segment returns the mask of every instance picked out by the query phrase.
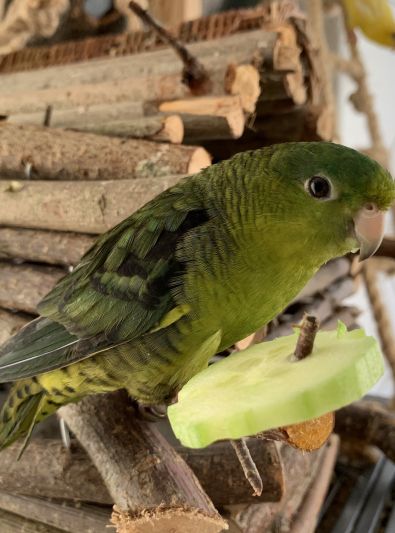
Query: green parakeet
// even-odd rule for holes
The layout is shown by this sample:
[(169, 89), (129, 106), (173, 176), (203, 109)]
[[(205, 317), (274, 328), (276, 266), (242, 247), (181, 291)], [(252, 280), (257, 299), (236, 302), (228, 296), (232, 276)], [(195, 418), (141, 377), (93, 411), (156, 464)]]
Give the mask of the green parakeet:
[(84, 256), (74, 271), (61, 280), (38, 306), (40, 317), (29, 324), (0, 348), (0, 381), (16, 381), (0, 414), (0, 447), (5, 447), (19, 437), (27, 434), (35, 424), (66, 403), (76, 401), (89, 394), (126, 389), (130, 396), (145, 404), (168, 402), (193, 375), (205, 368), (213, 355), (252, 333), (275, 317), (297, 294), (319, 267), (330, 259), (360, 249), (362, 259), (370, 256), (380, 244), (383, 230), (383, 214), (395, 198), (394, 181), (388, 172), (367, 156), (340, 145), (322, 143), (288, 143), (239, 154), (183, 180), (158, 196), (100, 238)]

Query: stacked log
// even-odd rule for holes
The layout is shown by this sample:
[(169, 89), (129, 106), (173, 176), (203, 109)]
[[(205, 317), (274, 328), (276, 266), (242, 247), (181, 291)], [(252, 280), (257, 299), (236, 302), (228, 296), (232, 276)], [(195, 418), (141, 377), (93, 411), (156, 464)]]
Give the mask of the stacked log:
[[(44, 48), (20, 52), (3, 60), (0, 72), (0, 114), (7, 122), (15, 124), (42, 125), (49, 106), (51, 110), (50, 126), (121, 137), (142, 138), (173, 143), (202, 144), (217, 158), (228, 156), (236, 151), (282, 141), (331, 139), (333, 135), (333, 118), (325, 101), (319, 52), (311, 49), (304, 21), (291, 5), (287, 11), (263, 7), (219, 14), (182, 25), (174, 32), (183, 42), (190, 43), (188, 51), (201, 62), (208, 75), (210, 84), (204, 95), (194, 96), (194, 91), (181, 81), (182, 64), (171, 49), (165, 48), (152, 32), (114, 37), (113, 49), (108, 37), (78, 43), (54, 45), (49, 51)], [(83, 61), (87, 54), (99, 56), (95, 61)], [(118, 50), (120, 57), (107, 57), (110, 50)], [(39, 62), (47, 68), (32, 69)]]

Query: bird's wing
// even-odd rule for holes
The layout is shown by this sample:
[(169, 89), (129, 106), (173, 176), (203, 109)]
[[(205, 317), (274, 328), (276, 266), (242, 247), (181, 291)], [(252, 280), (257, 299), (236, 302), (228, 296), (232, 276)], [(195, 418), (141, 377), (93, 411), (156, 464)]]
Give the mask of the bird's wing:
[(60, 281), (38, 306), (39, 313), (44, 317), (27, 326), (0, 348), (0, 381), (10, 381), (34, 375), (64, 366), (124, 342), (128, 342), (155, 328), (164, 327), (177, 320), (187, 312), (187, 306), (174, 301), (172, 287), (182, 283), (183, 265), (176, 259), (175, 252), (180, 239), (188, 232), (203, 225), (209, 218), (207, 212), (192, 192), (188, 182), (184, 181), (160, 195), (123, 222), (102, 236), (84, 256), (75, 270)]

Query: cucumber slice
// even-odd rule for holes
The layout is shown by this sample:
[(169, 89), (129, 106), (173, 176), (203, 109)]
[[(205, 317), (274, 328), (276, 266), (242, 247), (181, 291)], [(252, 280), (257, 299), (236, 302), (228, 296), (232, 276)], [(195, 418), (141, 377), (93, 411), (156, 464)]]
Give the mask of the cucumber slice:
[(175, 434), (184, 445), (193, 448), (204, 447), (219, 439), (236, 439), (270, 429), (306, 421), (337, 409), (360, 398), (376, 383), (384, 371), (383, 360), (377, 341), (360, 329), (348, 332), (343, 324), (339, 324), (338, 331), (320, 332), (316, 336), (313, 352), (304, 359), (297, 361), (292, 357), (296, 344), (298, 333), (268, 342), (261, 343), (231, 355), (222, 361), (212, 365), (192, 378), (179, 393), (178, 402), (168, 408), (168, 416)]

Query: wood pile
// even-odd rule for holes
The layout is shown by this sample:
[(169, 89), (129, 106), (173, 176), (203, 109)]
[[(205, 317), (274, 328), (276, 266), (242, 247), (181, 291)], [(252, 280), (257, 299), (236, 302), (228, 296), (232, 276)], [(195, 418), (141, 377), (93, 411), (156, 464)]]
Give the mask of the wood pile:
[[(187, 45), (189, 51), (203, 66), (210, 82), (198, 87), (182, 81), (182, 61), (151, 32), (101, 37), (25, 50), (3, 57), (0, 66), (0, 271), (0, 343), (35, 316), (37, 303), (78, 261), (99, 234), (107, 230), (178, 180), (238, 151), (282, 141), (332, 139), (334, 122), (323, 88), (322, 57), (310, 41), (305, 20), (290, 1), (252, 10), (233, 11), (182, 24), (171, 33)], [(112, 504), (116, 505), (112, 518), (119, 532), (217, 532), (229, 525), (231, 531), (258, 532), (282, 523), (308, 533), (307, 520), (316, 520), (336, 459), (338, 440), (335, 436), (321, 449), (306, 455), (284, 443), (249, 438), (248, 447), (264, 481), (262, 494), (254, 497), (229, 441), (194, 452), (171, 443), (167, 422), (155, 426), (139, 420), (126, 396), (119, 393), (86, 400), (62, 409), (62, 416), (85, 450), (74, 439), (67, 451), (58, 439), (34, 440), (19, 462), (14, 461), (19, 449), (18, 444), (0, 454), (0, 531), (58, 532), (107, 531)], [(340, 259), (327, 264), (280, 317), (246, 343), (289, 333), (306, 311), (314, 313), (325, 327), (333, 328), (338, 318), (353, 327), (357, 311), (344, 305), (342, 301), (354, 291), (349, 259)]]
[(49, 106), (51, 110), (50, 126), (115, 136), (141, 138), (174, 143), (203, 144), (216, 159), (241, 150), (281, 141), (332, 139), (335, 122), (325, 99), (321, 58), (308, 39), (305, 21), (292, 3), (283, 4), (214, 15), (181, 25), (171, 33), (187, 44), (191, 55), (199, 60), (207, 73), (209, 82), (202, 87), (190, 87), (181, 80), (182, 63), (170, 48), (165, 48), (155, 33), (149, 32), (88, 39), (73, 43), (62, 43), (48, 48), (26, 49), (3, 58), (0, 68), (0, 113), (4, 121), (15, 124), (43, 125)]

